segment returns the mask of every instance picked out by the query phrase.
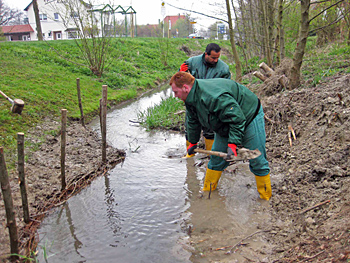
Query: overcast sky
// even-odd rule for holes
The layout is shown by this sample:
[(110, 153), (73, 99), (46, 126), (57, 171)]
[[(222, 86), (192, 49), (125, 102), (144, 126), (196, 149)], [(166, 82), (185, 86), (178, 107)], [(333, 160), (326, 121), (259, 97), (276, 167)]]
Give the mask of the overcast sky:
[[(136, 12), (136, 16), (137, 24), (157, 24), (159, 19), (163, 19), (161, 3), (162, 3), (162, 0), (115, 0), (117, 1), (109, 0), (94, 0), (91, 2), (97, 1), (104, 4), (110, 3), (114, 3), (115, 7), (119, 5), (123, 7), (127, 7), (132, 6)], [(175, 15), (179, 14), (189, 13), (183, 10), (180, 10), (170, 6), (167, 3), (171, 4), (173, 6), (190, 10), (192, 10), (212, 16), (218, 17), (217, 12), (218, 8), (211, 4), (216, 1), (208, 0), (164, 0), (165, 4), (165, 16), (170, 15)], [(212, 24), (217, 20), (209, 18), (195, 13), (190, 13), (191, 17), (196, 18), (195, 20), (197, 23), (195, 28), (206, 27)], [(3, 0), (6, 4), (13, 8), (17, 8), (22, 10), (30, 4), (32, 0)], [(221, 16), (221, 18), (226, 20), (226, 17)], [(221, 0), (220, 2), (224, 3), (226, 2)]]

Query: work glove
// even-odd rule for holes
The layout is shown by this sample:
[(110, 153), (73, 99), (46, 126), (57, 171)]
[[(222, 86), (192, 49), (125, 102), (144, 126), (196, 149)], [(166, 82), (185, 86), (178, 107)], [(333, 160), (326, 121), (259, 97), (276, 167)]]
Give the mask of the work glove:
[(227, 152), (227, 156), (226, 156), (225, 160), (228, 160), (232, 159), (232, 155), (236, 156), (237, 158), (237, 146), (234, 144), (228, 144)]
[(194, 151), (197, 147), (197, 143), (194, 144), (190, 143), (187, 149), (188, 156), (189, 155), (193, 155), (196, 153)]
[(185, 61), (180, 67), (180, 71), (184, 71), (184, 72), (188, 71), (188, 65)]

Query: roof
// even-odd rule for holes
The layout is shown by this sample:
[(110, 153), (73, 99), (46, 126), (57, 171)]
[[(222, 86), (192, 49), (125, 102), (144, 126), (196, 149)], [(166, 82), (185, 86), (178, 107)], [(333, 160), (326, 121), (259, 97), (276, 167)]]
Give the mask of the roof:
[(177, 15), (175, 16), (167, 16), (164, 18), (164, 22), (167, 23), (168, 23), (170, 19), (171, 22), (171, 25), (174, 25), (178, 19), (184, 19), (187, 17), (183, 15)]
[(3, 26), (1, 27), (4, 34), (17, 33), (23, 33), (34, 32), (33, 28), (28, 24), (24, 24), (26, 25), (19, 25)]

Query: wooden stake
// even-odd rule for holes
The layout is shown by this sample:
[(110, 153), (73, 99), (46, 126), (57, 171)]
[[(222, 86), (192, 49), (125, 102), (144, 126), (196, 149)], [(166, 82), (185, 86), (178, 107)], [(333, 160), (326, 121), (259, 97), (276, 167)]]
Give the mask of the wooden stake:
[[(3, 198), (4, 201), (7, 220), (7, 226), (9, 230), (11, 255), (12, 254), (17, 254), (19, 253), (18, 242), (18, 235), (15, 214), (13, 204), (13, 202), (10, 185), (4, 156), (3, 151), (3, 147), (0, 147), (0, 181)], [(15, 256), (10, 256), (14, 259), (16, 259), (19, 257)]]
[(102, 162), (105, 163), (106, 163), (106, 150), (107, 146), (106, 137), (106, 123), (107, 105), (107, 85), (103, 85), (102, 88), (102, 99), (101, 116), (102, 128), (101, 132), (102, 142)]
[(18, 159), (18, 166), (19, 182), (21, 194), (23, 211), (23, 216), (25, 224), (30, 222), (28, 203), (26, 187), (25, 179), (24, 166), (24, 133), (17, 133), (17, 139)]
[(63, 191), (66, 187), (65, 169), (65, 165), (66, 147), (66, 133), (67, 115), (67, 111), (66, 109), (62, 109), (61, 112), (61, 190)]
[(81, 99), (80, 84), (80, 79), (78, 78), (76, 79), (77, 83), (77, 88), (78, 102), (81, 115), (81, 123), (83, 126), (84, 127), (85, 127), (84, 116), (82, 104)]

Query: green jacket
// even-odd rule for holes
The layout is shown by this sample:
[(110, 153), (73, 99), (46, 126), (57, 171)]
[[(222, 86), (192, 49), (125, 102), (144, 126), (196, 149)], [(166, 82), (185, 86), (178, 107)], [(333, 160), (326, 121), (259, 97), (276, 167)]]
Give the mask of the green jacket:
[(191, 75), (192, 75), (197, 79), (225, 78), (230, 79), (231, 78), (231, 74), (228, 65), (221, 60), (219, 59), (215, 67), (206, 63), (205, 58), (205, 52), (201, 55), (192, 57), (185, 61), (188, 65)]
[(192, 88), (186, 99), (185, 103), (188, 115), (188, 121), (187, 132), (189, 142), (196, 143), (199, 141), (201, 132), (201, 125), (209, 129), (213, 130), (221, 136), (228, 138), (228, 143), (233, 143), (237, 145), (241, 145), (244, 134), (245, 128), (255, 117), (260, 107), (260, 102), (257, 96), (246, 87), (232, 80), (222, 79), (196, 79)]

